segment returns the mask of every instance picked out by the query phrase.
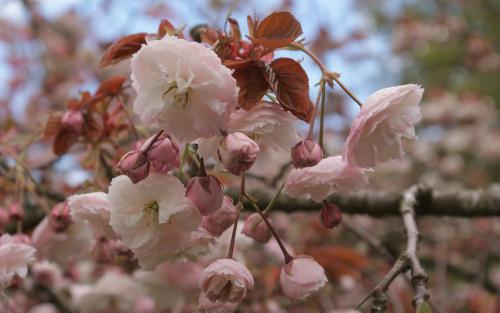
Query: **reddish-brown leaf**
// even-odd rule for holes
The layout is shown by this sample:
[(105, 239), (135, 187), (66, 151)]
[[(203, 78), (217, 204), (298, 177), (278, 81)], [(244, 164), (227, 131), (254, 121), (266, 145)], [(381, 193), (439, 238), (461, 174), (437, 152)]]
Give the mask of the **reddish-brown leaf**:
[(69, 129), (64, 127), (62, 127), (58, 132), (55, 138), (54, 137), (53, 148), (53, 152), (57, 155), (59, 156), (65, 154), (77, 140), (79, 136)]
[(275, 93), (279, 102), (285, 110), (289, 111), (298, 118), (307, 122), (311, 120), (314, 111), (314, 107), (309, 97), (309, 85), (307, 75), (299, 63), (292, 59), (288, 58), (280, 58), (273, 61), (267, 69), (268, 69), (266, 77), (267, 78), (271, 88)]
[(231, 30), (231, 34), (233, 38), (233, 39), (237, 40), (241, 39), (241, 33), (240, 29), (239, 24), (236, 19), (230, 18), (228, 18), (228, 20)]
[(348, 247), (338, 246), (330, 246), (320, 247), (312, 249), (308, 252), (325, 270), (328, 276), (337, 279), (344, 275), (347, 275), (355, 277), (360, 277), (363, 270), (367, 269), (370, 263), (367, 257)]
[(83, 130), (83, 136), (92, 141), (94, 141), (100, 138), (104, 130), (104, 121), (103, 117), (101, 113), (94, 111), (92, 111), (85, 115), (85, 122)]
[(45, 125), (45, 127), (43, 133), (43, 137), (46, 141), (47, 140), (53, 137), (58, 133), (62, 126), (62, 117), (63, 113), (61, 112), (52, 112), (49, 116)]
[(140, 49), (142, 45), (146, 43), (146, 37), (147, 33), (137, 33), (135, 34), (129, 35), (121, 38), (110, 45), (105, 51), (103, 56), (100, 61), (100, 68), (113, 64), (125, 59), (130, 57)]
[(101, 82), (97, 91), (96, 92), (96, 96), (107, 95), (115, 95), (119, 93), (122, 87), (124, 82), (126, 81), (127, 77), (123, 76), (113, 76), (106, 79)]
[(249, 36), (252, 38), (253, 38), (256, 31), (256, 25), (258, 21), (254, 21), (250, 15), (248, 15), (247, 18), (247, 23), (249, 32)]
[[(171, 35), (179, 35), (178, 31), (177, 30), (173, 25), (171, 22), (166, 19), (162, 19), (159, 25), (157, 32), (157, 37), (161, 39), (162, 38), (166, 35), (168, 34)], [(183, 35), (181, 34), (180, 34), (181, 36)]]
[(302, 29), (300, 24), (290, 12), (275, 12), (264, 19), (257, 25), (255, 33), (253, 35), (253, 43), (262, 45), (267, 48), (271, 49), (275, 49), (286, 46), (299, 37), (302, 33)]
[(236, 80), (239, 87), (238, 99), (238, 103), (239, 107), (247, 110), (253, 107), (257, 102), (261, 100), (269, 88), (269, 85), (265, 78), (263, 71), (256, 63), (250, 65), (242, 68), (238, 68), (233, 72), (233, 76)]
[(231, 69), (240, 69), (245, 68), (249, 66), (253, 63), (255, 62), (255, 61), (251, 59), (239, 60), (234, 60), (228, 59), (223, 61), (223, 64), (227, 67)]

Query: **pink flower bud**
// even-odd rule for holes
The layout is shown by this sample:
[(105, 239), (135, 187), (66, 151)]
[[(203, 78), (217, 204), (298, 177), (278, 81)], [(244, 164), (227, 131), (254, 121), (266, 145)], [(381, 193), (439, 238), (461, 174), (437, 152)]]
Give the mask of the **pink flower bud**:
[(260, 150), (258, 144), (247, 136), (247, 135), (241, 132), (235, 132), (229, 134), (222, 140), (218, 150), (218, 154), (221, 161), (227, 170), (236, 175), (240, 175), (244, 171), (250, 169), (255, 162), (258, 156)]
[(132, 150), (123, 155), (118, 164), (118, 167), (122, 173), (128, 176), (134, 184), (144, 179), (149, 175), (150, 163), (145, 154), (138, 150)]
[(252, 289), (254, 285), (254, 281), (252, 276), (248, 269), (242, 264), (232, 259), (219, 259), (210, 264), (204, 271), (200, 280), (200, 286), (202, 291), (210, 301), (220, 303), (239, 303), (246, 296), (247, 290)]
[(342, 213), (340, 208), (336, 205), (331, 203), (325, 202), (320, 212), (320, 220), (324, 227), (329, 228), (333, 228), (337, 226), (341, 223), (342, 219)]
[(207, 216), (203, 216), (202, 227), (205, 229), (212, 235), (218, 237), (227, 229), (232, 225), (233, 225), (237, 217), (237, 212), (230, 197), (224, 196), (223, 202), (221, 208), (213, 213)]
[[(179, 166), (179, 149), (178, 145), (173, 142), (170, 136), (162, 133), (152, 145), (147, 153), (147, 157), (150, 163), (151, 170), (157, 172), (162, 173), (166, 173), (175, 168)], [(156, 135), (147, 139), (142, 146), (143, 151), (147, 148)]]
[(24, 209), (22, 205), (18, 202), (14, 202), (10, 205), (9, 210), (9, 217), (11, 220), (18, 221), (23, 219), (24, 217)]
[(312, 257), (304, 255), (296, 257), (283, 266), (280, 276), (280, 283), (283, 293), (288, 297), (292, 299), (304, 299), (324, 286), (328, 281), (323, 269)]
[(220, 209), (222, 205), (224, 195), (220, 181), (213, 175), (207, 175), (205, 176), (197, 176), (192, 178), (189, 182), (186, 189), (186, 197), (190, 199), (193, 204), (197, 207), (201, 214), (205, 216), (210, 214)]
[(308, 138), (302, 141), (301, 141), (295, 145), (292, 149), (291, 154), (292, 162), (295, 168), (301, 168), (313, 166), (317, 164), (323, 157), (323, 153), (321, 148), (318, 143), (311, 139)]
[(270, 239), (272, 234), (271, 233), (268, 226), (258, 213), (253, 213), (246, 218), (242, 231), (243, 234), (255, 240), (260, 243), (267, 243)]
[(70, 110), (65, 112), (62, 118), (62, 122), (63, 126), (69, 129), (76, 134), (79, 135), (82, 133), (83, 126), (84, 124), (84, 119), (83, 114), (81, 111), (77, 110)]
[(69, 204), (66, 202), (62, 202), (55, 205), (52, 209), (49, 216), (49, 224), (52, 229), (57, 233), (65, 231), (67, 227), (72, 223), (71, 218)]

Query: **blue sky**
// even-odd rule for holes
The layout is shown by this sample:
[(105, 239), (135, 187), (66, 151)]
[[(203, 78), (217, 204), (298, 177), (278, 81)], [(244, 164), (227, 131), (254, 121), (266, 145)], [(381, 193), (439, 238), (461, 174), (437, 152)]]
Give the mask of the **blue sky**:
[[(77, 10), (83, 16), (92, 16), (89, 26), (101, 40), (112, 40), (122, 35), (141, 31), (155, 32), (159, 18), (135, 13), (143, 11), (143, 3), (166, 3), (172, 12), (168, 17), (177, 25), (187, 25), (187, 28), (200, 23), (223, 23), (226, 8), (216, 11), (203, 9), (209, 1), (205, 0), (193, 1), (180, 0), (160, 1), (151, 0), (111, 1), (108, 9), (103, 9), (104, 0), (45, 0), (36, 2), (42, 14), (51, 20), (71, 9)], [(389, 84), (396, 80), (399, 67), (397, 59), (391, 57), (390, 48), (387, 39), (373, 31), (371, 36), (362, 42), (351, 44), (339, 51), (333, 51), (327, 55), (325, 62), (332, 70), (341, 73), (343, 82), (363, 99), (373, 91)], [(294, 1), (292, 12), (301, 23), (306, 40), (313, 38), (321, 24), (327, 25), (335, 36), (341, 38), (355, 29), (373, 30), (374, 24), (370, 17), (358, 10), (354, 0), (310, 0), (306, 1)], [(281, 1), (277, 0), (262, 0), (246, 1), (240, 0), (232, 17), (240, 21), (241, 26), (246, 33), (246, 15), (256, 13), (258, 17), (263, 17), (277, 9)], [(19, 0), (3, 0), (0, 7), (0, 16), (21, 23), (26, 23), (26, 15)], [(304, 58), (303, 64), (311, 80), (311, 85), (318, 80), (320, 73), (308, 58)], [(359, 62), (348, 62), (347, 58), (352, 54), (361, 53), (369, 53), (369, 57)], [(0, 80), (4, 79), (10, 74), (1, 60), (5, 51), (0, 47)], [(295, 58), (302, 58), (302, 54), (291, 52), (280, 52), (279, 55), (286, 55)]]

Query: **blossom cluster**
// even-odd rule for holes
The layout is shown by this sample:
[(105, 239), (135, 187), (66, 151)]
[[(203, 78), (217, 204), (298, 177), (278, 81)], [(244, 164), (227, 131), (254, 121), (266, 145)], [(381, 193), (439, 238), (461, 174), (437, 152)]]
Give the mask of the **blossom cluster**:
[[(283, 63), (296, 62), (283, 59), (270, 65), (272, 74), (264, 93), (250, 105), (247, 98), (243, 105), (241, 92), (244, 87), (235, 77), (236, 71), (217, 52), (219, 45), (190, 41), (171, 33), (146, 38), (131, 60), (131, 82), (137, 94), (132, 108), (142, 121), (158, 132), (147, 139), (137, 141), (134, 148), (123, 155), (117, 166), (122, 174), (113, 178), (106, 192), (76, 194), (56, 206), (36, 228), (27, 243), (4, 234), (0, 239), (0, 281), (4, 288), (13, 282), (14, 276), (25, 277), (28, 265), (38, 259), (32, 269), (38, 283), (50, 286), (63, 283), (59, 268), (46, 259), (62, 264), (71, 262), (88, 253), (103, 264), (122, 256), (132, 262), (137, 261), (141, 269), (136, 276), (153, 284), (154, 278), (148, 275), (174, 262), (187, 262), (210, 254), (227, 231), (231, 232), (228, 257), (217, 258), (198, 273), (200, 290), (199, 308), (208, 312), (234, 312), (255, 284), (251, 271), (233, 256), (233, 251), (238, 248), (236, 236), (240, 214), (244, 214), (244, 202), (250, 203), (257, 212), (246, 216), (241, 233), (264, 245), (274, 237), (285, 258), (278, 281), (283, 294), (294, 300), (305, 299), (325, 286), (328, 280), (322, 266), (309, 255), (292, 255), (275, 230), (267, 210), (260, 210), (256, 202), (245, 190), (245, 174), (258, 162), (274, 162), (268, 156), (275, 151), (288, 152), (293, 169), (284, 177), (283, 190), (293, 198), (309, 198), (323, 205), (321, 220), (328, 229), (341, 222), (340, 208), (326, 201), (334, 192), (350, 192), (359, 190), (369, 182), (367, 176), (377, 164), (404, 157), (402, 138), (416, 139), (414, 126), (421, 118), (419, 107), (423, 89), (414, 84), (392, 87), (377, 91), (366, 100), (355, 119), (341, 155), (328, 156), (321, 141), (317, 142), (312, 134), (314, 114), (321, 119), (314, 107), (309, 107), (306, 100), (303, 109), (284, 95), (283, 86), (278, 86), (283, 76)], [(76, 303), (93, 303), (88, 312), (103, 312), (111, 306), (113, 297), (125, 300), (119, 304), (118, 312), (153, 312), (158, 302), (131, 283), (128, 276), (108, 271), (94, 287), (84, 286), (72, 290)], [(239, 200), (235, 203), (222, 183), (220, 173), (241, 177)], [(296, 127), (300, 120), (310, 123), (311, 131), (302, 140)], [(63, 122), (72, 129), (81, 124), (81, 116), (65, 115)], [(261, 34), (250, 47), (277, 47)], [(192, 163), (195, 173), (186, 173), (186, 158)], [(258, 56), (258, 62), (269, 62), (270, 53)], [(241, 52), (231, 56), (235, 62), (248, 55)], [(299, 96), (309, 99), (309, 94), (302, 92)], [(115, 284), (121, 285), (117, 291), (112, 289)], [(267, 92), (270, 101), (262, 100)], [(71, 249), (80, 253), (65, 253)]]

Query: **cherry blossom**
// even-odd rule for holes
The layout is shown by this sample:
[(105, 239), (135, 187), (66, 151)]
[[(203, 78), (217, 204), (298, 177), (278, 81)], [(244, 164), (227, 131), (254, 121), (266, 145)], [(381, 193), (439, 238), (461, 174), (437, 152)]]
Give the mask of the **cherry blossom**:
[(293, 169), (290, 173), (286, 182), (284, 189), (291, 197), (301, 197), (310, 198), (318, 203), (323, 200), (335, 191), (347, 192), (359, 189), (364, 185), (368, 183), (367, 178), (363, 169), (348, 164), (343, 161), (341, 156), (335, 156), (322, 159), (319, 163), (313, 166), (299, 169)]
[(414, 125), (421, 119), (421, 115), (419, 106), (424, 90), (418, 85), (410, 84), (391, 87), (380, 90), (370, 95), (353, 122), (351, 128), (349, 135), (344, 146), (343, 155), (343, 159), (350, 164), (366, 168), (374, 167), (377, 163), (384, 162), (394, 159), (401, 159), (404, 154), (401, 138), (416, 139)]
[(15, 242), (14, 237), (8, 234), (3, 234), (0, 238), (0, 288), (4, 288), (8, 286), (13, 278), (17, 275), (22, 278), (25, 278), (28, 272), (28, 265), (35, 261), (35, 248), (29, 245)]
[(241, 302), (246, 295), (248, 289), (252, 289), (254, 285), (254, 281), (252, 276), (248, 269), (242, 264), (232, 259), (219, 259), (210, 264), (204, 271), (200, 281), (200, 286), (203, 292), (210, 301), (218, 303), (236, 303)]
[(322, 288), (328, 281), (322, 267), (310, 256), (298, 256), (283, 266), (280, 276), (280, 283), (283, 293), (288, 297), (294, 299), (303, 299)]
[(134, 103), (134, 110), (145, 122), (157, 122), (170, 134), (182, 142), (188, 141), (217, 134), (227, 126), (229, 115), (235, 108), (238, 89), (229, 69), (221, 64), (220, 60), (214, 52), (201, 44), (184, 40), (173, 36), (167, 36), (158, 40), (150, 40), (133, 56), (131, 64), (133, 86), (137, 93), (137, 97)]

